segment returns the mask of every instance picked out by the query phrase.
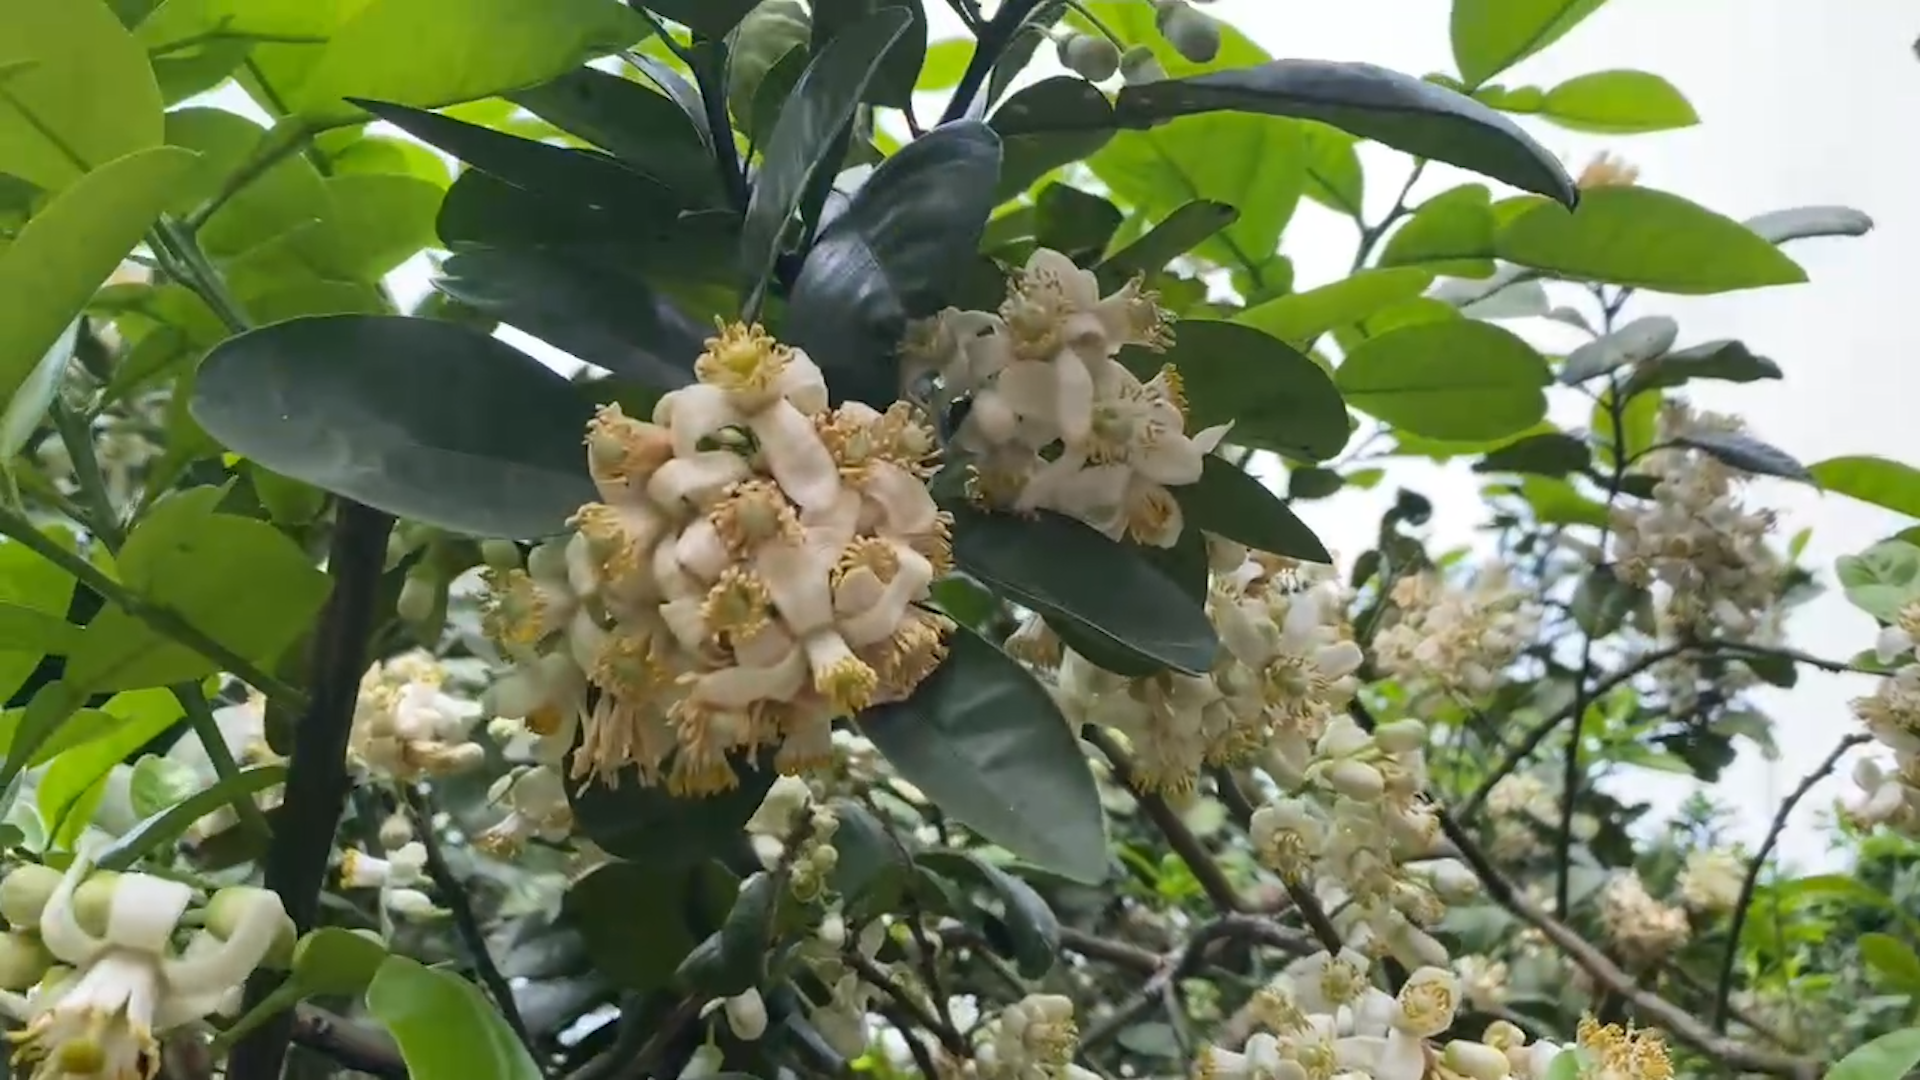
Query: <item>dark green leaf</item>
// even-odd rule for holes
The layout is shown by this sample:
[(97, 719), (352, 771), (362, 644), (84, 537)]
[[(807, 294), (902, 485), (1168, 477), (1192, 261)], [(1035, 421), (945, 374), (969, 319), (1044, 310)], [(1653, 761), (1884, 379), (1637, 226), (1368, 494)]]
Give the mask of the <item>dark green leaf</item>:
[(1545, 387), (1552, 379), (1540, 354), (1514, 334), (1494, 325), (1468, 319), (1411, 325), (1365, 341), (1349, 354), (1335, 374), (1342, 395), (1353, 405), (1399, 428), (1432, 438), (1456, 440), (1493, 439), (1522, 432), (1546, 416)]
[(574, 511), (595, 498), (579, 443), (592, 412), (566, 380), (519, 351), (472, 328), (434, 320), (361, 316), (295, 319), (233, 338), (212, 352), (200, 367), (192, 403), (193, 418), (224, 445), (278, 472), (404, 517), (467, 534), (524, 538), (557, 534)]
[(1163, 354), (1134, 348), (1123, 351), (1120, 359), (1138, 376), (1149, 380), (1163, 364), (1172, 363), (1178, 372), (1187, 397), (1189, 428), (1194, 431), (1225, 423), (1235, 424), (1228, 436), (1238, 445), (1272, 450), (1299, 460), (1318, 461), (1334, 457), (1344, 448), (1350, 433), (1348, 414), (1339, 392), (1322, 367), (1276, 338), (1246, 325), (1209, 319), (1189, 319), (1178, 323), (1175, 343)]
[(632, 169), (645, 174), (676, 193), (687, 205), (717, 207), (725, 204), (715, 160), (702, 132), (676, 102), (636, 81), (586, 67), (545, 84), (511, 95), (513, 100), (537, 116), (611, 154)]
[(819, 170), (833, 167), (833, 155), (885, 53), (906, 31), (912, 19), (906, 11), (888, 7), (844, 31), (813, 57), (790, 95), (769, 137), (742, 229), (739, 262), (755, 292), (764, 283), (781, 251), (788, 224)]
[(569, 787), (569, 795), (581, 832), (611, 854), (652, 867), (684, 866), (715, 856), (744, 842), (743, 827), (763, 800), (774, 779), (773, 771), (735, 762), (741, 786), (704, 798), (676, 798), (659, 786), (641, 786), (633, 775), (622, 776), (617, 786), (598, 781)]
[(928, 45), (928, 24), (922, 0), (813, 0), (813, 52), (818, 53), (839, 34), (880, 10), (891, 8), (902, 10), (912, 19), (905, 32), (887, 52), (864, 98), (874, 104), (904, 108), (910, 101), (926, 57)]
[(1063, 183), (1054, 182), (1042, 189), (1036, 201), (1036, 220), (1035, 241), (1039, 246), (1058, 251), (1083, 266), (1098, 262), (1124, 218), (1120, 210), (1108, 200)]
[(472, 1080), (475, 1076), (493, 1080), (542, 1080), (539, 1067), (477, 985), (459, 975), (430, 969), (406, 957), (390, 956), (381, 966), (366, 993), (367, 1012), (392, 1035), (411, 1076), (418, 1080)]
[(1256, 67), (1124, 87), (1116, 102), (1116, 118), (1125, 127), (1146, 127), (1163, 120), (1205, 112), (1232, 110), (1320, 121), (1414, 155), (1457, 165), (1572, 205), (1578, 198), (1575, 186), (1557, 159), (1505, 116), (1465, 96), (1424, 81), (1371, 64), (1309, 60), (1278, 60)]
[(1200, 529), (1256, 549), (1316, 563), (1332, 564), (1332, 557), (1311, 529), (1299, 520), (1276, 493), (1238, 467), (1214, 455), (1208, 455), (1200, 481), (1172, 489), (1181, 506), (1187, 527)]
[(988, 840), (1041, 867), (1081, 883), (1097, 885), (1108, 877), (1105, 823), (1098, 793), (1079, 741), (1047, 691), (1030, 673), (985, 640), (964, 629), (955, 632), (947, 661), (907, 701), (873, 708), (858, 717), (861, 728), (906, 780), (927, 794), (941, 809)]
[(1004, 922), (1012, 942), (1015, 960), (1022, 975), (1031, 979), (1041, 979), (1052, 967), (1059, 949), (1059, 922), (1053, 910), (1039, 894), (1024, 881), (966, 851), (929, 851), (915, 858), (921, 866), (959, 881), (965, 881), (990, 891), (1002, 905)]
[(1014, 198), (1054, 168), (1090, 157), (1111, 139), (1116, 129), (1112, 105), (1098, 88), (1078, 78), (1056, 75), (1015, 92), (988, 120), (1004, 142), (1004, 162), (995, 192), (996, 203)]
[(592, 954), (594, 968), (628, 990), (646, 992), (666, 987), (696, 942), (686, 926), (686, 873), (623, 860), (606, 861), (569, 887), (563, 902), (564, 919), (582, 934)]
[(1813, 483), (1814, 479), (1803, 464), (1776, 447), (1744, 434), (1703, 431), (1675, 441), (1683, 445), (1694, 447), (1735, 468), (1758, 475), (1781, 477)]
[(1491, 194), (1484, 184), (1464, 184), (1427, 200), (1389, 239), (1379, 258), (1379, 266), (1421, 266), (1435, 273), (1474, 278), (1488, 278), (1495, 272), (1493, 261), (1495, 222), (1491, 207)]
[(1694, 378), (1715, 379), (1740, 383), (1784, 377), (1780, 367), (1768, 358), (1750, 352), (1744, 344), (1730, 340), (1715, 340), (1666, 354), (1639, 366), (1628, 380), (1623, 392), (1630, 396), (1646, 391), (1681, 385)]
[(1604, 0), (1454, 0), (1451, 13), (1450, 36), (1453, 55), (1463, 80), (1475, 87), (1552, 44), (1601, 6)]
[(1799, 673), (1796, 661), (1784, 655), (1757, 652), (1739, 656), (1740, 662), (1763, 681), (1775, 687), (1790, 689), (1797, 685)]
[(1765, 213), (1748, 219), (1743, 224), (1757, 235), (1776, 245), (1800, 239), (1837, 236), (1857, 237), (1870, 232), (1874, 225), (1872, 218), (1859, 210), (1842, 206), (1808, 206)]
[(1654, 315), (1636, 319), (1604, 336), (1581, 345), (1568, 355), (1561, 369), (1559, 379), (1562, 384), (1572, 386), (1626, 366), (1642, 364), (1664, 355), (1677, 340), (1679, 329), (1677, 322), (1668, 316)]
[(1621, 580), (1610, 566), (1599, 566), (1582, 578), (1573, 595), (1571, 607), (1576, 624), (1592, 638), (1603, 638), (1619, 630), (1646, 596), (1645, 591)]
[(1202, 608), (1138, 554), (1079, 522), (1047, 511), (1032, 517), (984, 512), (963, 504), (951, 505), (956, 565), (1006, 597), (1050, 616), (1061, 616), (1169, 668), (1195, 675), (1211, 671), (1219, 642)]
[(852, 903), (864, 900), (869, 889), (879, 889), (888, 878), (904, 868), (907, 852), (904, 842), (890, 831), (888, 826), (861, 804), (847, 799), (836, 799), (833, 804), (838, 824), (833, 837), (834, 846), (838, 853), (831, 882), (833, 890)]
[(882, 407), (899, 395), (896, 353), (909, 319), (930, 316), (951, 302), (966, 265), (951, 255), (975, 250), (992, 205), (990, 194), (999, 158), (998, 137), (982, 123), (966, 122), (944, 126), (909, 144), (877, 169), (842, 212), (821, 231), (794, 284), (782, 333), (816, 359), (836, 394)]
[(473, 251), (447, 259), (434, 283), (439, 290), (588, 362), (665, 391), (691, 383), (693, 363), (703, 350), (708, 332), (643, 280), (606, 266), (583, 267), (579, 262), (538, 251)]
[(142, 858), (164, 845), (171, 845), (187, 832), (196, 822), (241, 798), (251, 798), (257, 793), (284, 782), (288, 770), (283, 765), (263, 765), (244, 769), (229, 779), (221, 780), (180, 802), (145, 819), (95, 856), (96, 865), (105, 870), (129, 870)]
[(1489, 453), (1473, 467), (1474, 471), (1485, 473), (1524, 473), (1555, 477), (1585, 472), (1591, 465), (1592, 457), (1590, 449), (1584, 440), (1562, 433), (1555, 432), (1528, 436)]
[(1708, 294), (1806, 281), (1805, 271), (1771, 244), (1740, 224), (1677, 195), (1641, 186), (1604, 186), (1584, 192), (1578, 209), (1572, 212), (1538, 199), (1502, 227), (1495, 241), (1501, 258), (1572, 280), (1596, 281), (1679, 294)]
[(1341, 474), (1330, 469), (1315, 467), (1300, 467), (1290, 470), (1288, 478), (1288, 498), (1293, 501), (1306, 501), (1328, 498), (1342, 490), (1346, 482)]
[(717, 39), (726, 36), (756, 5), (759, 0), (643, 0), (638, 4), (705, 37)]
[(1238, 219), (1238, 209), (1223, 203), (1201, 199), (1186, 203), (1168, 215), (1143, 236), (1106, 258), (1097, 268), (1102, 285), (1110, 289), (1118, 287), (1136, 275), (1151, 276), (1160, 272), (1171, 262), (1229, 226)]

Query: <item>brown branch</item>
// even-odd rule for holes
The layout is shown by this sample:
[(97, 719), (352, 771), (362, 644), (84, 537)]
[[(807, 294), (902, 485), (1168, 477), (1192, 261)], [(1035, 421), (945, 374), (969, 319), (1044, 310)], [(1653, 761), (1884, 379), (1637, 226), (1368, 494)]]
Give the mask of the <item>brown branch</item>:
[[(1338, 953), (1342, 947), (1342, 939), (1331, 919), (1304, 883), (1282, 878), (1282, 884), (1289, 898), (1324, 949), (1330, 953)], [(1224, 804), (1241, 828), (1250, 828), (1255, 809), (1231, 773), (1223, 769), (1215, 771), (1214, 778)], [(1371, 732), (1371, 717), (1355, 703), (1355, 717)]]
[(292, 1042), (327, 1056), (348, 1069), (388, 1080), (408, 1080), (410, 1073), (390, 1039), (382, 1033), (351, 1022), (326, 1010), (308, 1005), (300, 1005), (295, 1009), (292, 1030)]
[(1100, 750), (1109, 761), (1116, 778), (1129, 789), (1143, 810), (1167, 840), (1171, 848), (1181, 857), (1216, 907), (1223, 912), (1245, 912), (1251, 909), (1226, 877), (1218, 864), (1176, 812), (1159, 795), (1139, 789), (1130, 758), (1110, 734), (1092, 725), (1085, 725), (1081, 736)]

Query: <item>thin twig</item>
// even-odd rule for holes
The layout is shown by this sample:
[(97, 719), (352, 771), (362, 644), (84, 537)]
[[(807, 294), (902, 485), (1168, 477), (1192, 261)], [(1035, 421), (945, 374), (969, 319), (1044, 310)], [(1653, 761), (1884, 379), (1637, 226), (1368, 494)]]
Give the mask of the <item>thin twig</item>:
[(1109, 761), (1116, 778), (1132, 792), (1138, 804), (1168, 841), (1170, 847), (1181, 857), (1216, 907), (1223, 912), (1244, 912), (1250, 909), (1213, 858), (1177, 813), (1159, 795), (1139, 789), (1131, 760), (1111, 735), (1089, 724), (1083, 730), (1083, 738), (1098, 748)]
[(292, 1038), (295, 1043), (325, 1055), (351, 1070), (390, 1080), (408, 1080), (410, 1073), (397, 1050), (383, 1033), (356, 1024), (323, 1009), (308, 1005), (299, 1005), (294, 1012)]
[(856, 950), (850, 949), (845, 954), (844, 959), (862, 979), (883, 992), (916, 1024), (934, 1034), (947, 1052), (959, 1057), (970, 1057), (968, 1044), (962, 1035), (949, 1023), (936, 1016), (902, 988), (882, 969), (873, 961)]
[(940, 120), (941, 125), (965, 118), (1002, 54), (1035, 9), (1039, 7), (1041, 0), (1006, 0), (993, 17), (979, 30), (975, 50)]
[[(1282, 884), (1290, 900), (1323, 948), (1332, 953), (1339, 953), (1343, 943), (1341, 936), (1317, 898), (1304, 883), (1283, 878)], [(1213, 774), (1223, 802), (1236, 822), (1244, 828), (1251, 827), (1254, 808), (1230, 773), (1222, 768)], [(1356, 704), (1355, 716), (1367, 730), (1371, 731), (1372, 717)]]

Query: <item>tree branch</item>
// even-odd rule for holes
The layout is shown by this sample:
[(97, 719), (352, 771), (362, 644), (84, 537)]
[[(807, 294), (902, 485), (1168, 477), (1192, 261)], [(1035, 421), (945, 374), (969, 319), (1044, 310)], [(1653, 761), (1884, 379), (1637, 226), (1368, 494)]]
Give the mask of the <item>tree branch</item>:
[(953, 122), (966, 116), (999, 58), (1031, 14), (1040, 6), (1041, 0), (1005, 0), (997, 12), (979, 31), (975, 50), (940, 120), (942, 124)]
[(1166, 838), (1170, 846), (1184, 861), (1216, 907), (1223, 912), (1235, 913), (1248, 911), (1249, 907), (1205, 848), (1180, 817), (1159, 795), (1144, 791), (1137, 786), (1131, 760), (1111, 735), (1092, 725), (1085, 725), (1081, 736), (1099, 749), (1109, 761), (1116, 778), (1131, 791), (1142, 809)]

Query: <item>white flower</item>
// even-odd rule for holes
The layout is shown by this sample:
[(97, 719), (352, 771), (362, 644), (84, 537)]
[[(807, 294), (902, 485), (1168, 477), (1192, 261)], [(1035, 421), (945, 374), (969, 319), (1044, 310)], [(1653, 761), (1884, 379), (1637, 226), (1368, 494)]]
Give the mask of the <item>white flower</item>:
[(520, 851), (528, 840), (537, 838), (552, 844), (566, 840), (574, 825), (574, 814), (566, 795), (564, 778), (555, 766), (543, 764), (531, 767), (518, 767), (501, 776), (489, 788), (489, 802), (507, 805), (509, 812), (505, 818), (476, 837), (474, 843), (482, 850), (499, 856), (510, 856)]
[(1351, 948), (1343, 948), (1337, 956), (1324, 951), (1293, 961), (1285, 970), (1285, 975), (1294, 989), (1301, 1009), (1310, 1014), (1331, 1013), (1342, 1007), (1355, 1003), (1369, 986), (1368, 978), (1371, 962), (1365, 955)]
[(724, 1009), (730, 1028), (738, 1038), (747, 1041), (758, 1040), (765, 1032), (768, 1025), (768, 1017), (766, 1007), (757, 989), (749, 989), (741, 994), (725, 999)]
[(425, 871), (427, 856), (424, 844), (414, 841), (403, 844), (385, 859), (369, 855), (356, 849), (349, 849), (343, 853), (340, 868), (341, 887), (349, 889), (407, 887), (418, 884), (426, 879)]
[(1736, 906), (1744, 886), (1747, 869), (1745, 861), (1733, 852), (1723, 850), (1697, 849), (1689, 853), (1678, 883), (1683, 900), (1689, 908), (1705, 912), (1720, 914), (1730, 911)]

